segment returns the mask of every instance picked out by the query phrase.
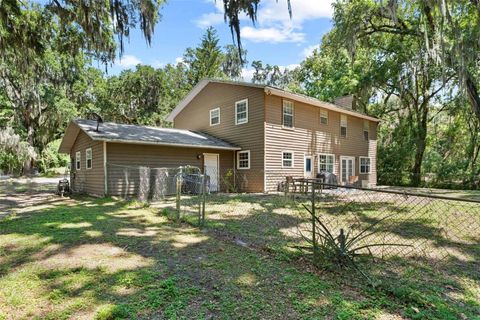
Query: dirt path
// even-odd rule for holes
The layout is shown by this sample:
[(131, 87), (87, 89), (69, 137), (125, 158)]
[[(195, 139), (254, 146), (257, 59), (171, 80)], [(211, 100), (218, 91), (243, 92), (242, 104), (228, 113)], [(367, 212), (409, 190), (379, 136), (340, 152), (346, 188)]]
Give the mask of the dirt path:
[(20, 211), (33, 205), (46, 204), (59, 199), (55, 192), (59, 177), (53, 178), (33, 177), (35, 178), (19, 178), (4, 180), (0, 180), (0, 219), (10, 214), (15, 211)]

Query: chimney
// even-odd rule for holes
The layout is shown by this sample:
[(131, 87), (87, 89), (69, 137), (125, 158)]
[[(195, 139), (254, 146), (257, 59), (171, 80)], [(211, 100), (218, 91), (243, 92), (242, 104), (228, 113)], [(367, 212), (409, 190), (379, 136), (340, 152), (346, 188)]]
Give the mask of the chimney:
[(339, 106), (345, 108), (352, 110), (355, 110), (356, 104), (356, 100), (353, 94), (340, 97), (336, 98), (335, 97), (334, 104)]

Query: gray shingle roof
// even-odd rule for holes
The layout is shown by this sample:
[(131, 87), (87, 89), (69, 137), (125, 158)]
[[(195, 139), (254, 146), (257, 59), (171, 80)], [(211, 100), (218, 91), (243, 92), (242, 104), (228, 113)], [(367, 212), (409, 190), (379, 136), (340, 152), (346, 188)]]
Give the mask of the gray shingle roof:
[(156, 127), (143, 126), (105, 122), (100, 124), (98, 133), (96, 130), (97, 122), (93, 120), (77, 119), (73, 121), (87, 134), (94, 140), (144, 144), (152, 144), (191, 147), (195, 147), (236, 150), (241, 148), (234, 145), (204, 133), (196, 132), (188, 130)]

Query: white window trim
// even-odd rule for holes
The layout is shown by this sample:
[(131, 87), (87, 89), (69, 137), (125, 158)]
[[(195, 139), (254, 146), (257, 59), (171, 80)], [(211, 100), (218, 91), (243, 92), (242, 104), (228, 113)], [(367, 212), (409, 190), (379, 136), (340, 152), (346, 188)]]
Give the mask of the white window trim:
[[(246, 170), (250, 169), (251, 163), (251, 159), (250, 154), (251, 156), (250, 150), (240, 150), (242, 151), (237, 151), (237, 169), (240, 170)], [(248, 167), (240, 167), (240, 160), (239, 160), (241, 152), (242, 153), (247, 153), (248, 155)]]
[[(348, 136), (348, 117), (345, 115), (341, 115), (340, 118), (340, 137), (343, 138), (347, 138)], [(346, 133), (344, 137), (341, 133), (341, 132), (342, 127), (345, 127), (346, 129)], [(345, 117), (345, 126), (342, 126), (342, 117)]]
[[(329, 115), (328, 110), (325, 110), (321, 109), (320, 112), (320, 118), (319, 120), (321, 125), (328, 125), (329, 121)], [(327, 122), (326, 123), (322, 123), (321, 118), (322, 120), (322, 111), (326, 113), (326, 118)]]
[[(313, 155), (309, 155), (305, 154), (304, 157), (304, 176), (306, 177), (310, 176), (308, 174), (312, 175), (314, 171), (314, 157)], [(306, 162), (307, 158), (310, 158), (310, 163), (311, 167), (309, 168), (312, 170), (308, 171), (310, 172), (306, 171)], [(283, 161), (282, 162), (283, 164)]]
[[(249, 108), (248, 99), (249, 98), (238, 101), (235, 102), (235, 125), (243, 124), (248, 123), (249, 113)], [(237, 110), (238, 104), (242, 104), (240, 103), (245, 103), (246, 105), (246, 120), (243, 122), (238, 122), (238, 121), (237, 114), (238, 116)]]
[[(85, 166), (86, 170), (92, 169), (93, 165), (93, 153), (92, 148), (87, 148), (85, 151)], [(87, 154), (90, 149), (91, 159), (90, 158), (91, 162), (91, 166), (89, 168), (88, 165), (88, 159)]]
[(335, 154), (323, 153), (318, 153), (317, 156), (318, 156), (317, 161), (317, 173), (320, 173), (320, 156), (331, 156), (333, 158), (333, 162), (332, 164), (333, 168), (332, 173), (335, 174), (336, 170), (335, 171), (336, 159)]
[(353, 156), (340, 156), (340, 171), (339, 173), (340, 181), (343, 183), (349, 182), (348, 181), (349, 176), (345, 177), (347, 178), (347, 181), (342, 181), (342, 170), (343, 172), (342, 164), (342, 160), (344, 159), (348, 160), (352, 160), (352, 176), (355, 176), (356, 174), (356, 164), (355, 157)]
[[(294, 130), (295, 128), (295, 106), (293, 101), (287, 100), (282, 100), (282, 128), (285, 129), (290, 130)], [(284, 125), (285, 107), (284, 102), (290, 102), (292, 105), (292, 125), (291, 127), (287, 126)]]
[[(81, 169), (81, 151), (77, 151), (75, 155), (75, 169), (76, 171), (80, 171)], [(79, 166), (77, 165), (78, 163), (79, 165)]]
[[(369, 157), (360, 156), (359, 159), (359, 174), (371, 174), (372, 168), (371, 169), (372, 163), (372, 159), (373, 158)], [(370, 164), (369, 165), (369, 172), (362, 172), (362, 164), (361, 166), (362, 159), (369, 159)]]
[[(211, 109), (209, 112), (210, 118), (209, 120), (210, 126), (215, 126), (220, 124), (221, 122), (221, 114), (220, 109), (218, 106), (217, 108)], [(216, 111), (218, 110), (218, 123), (212, 124), (212, 113)]]
[[(364, 120), (363, 129), (363, 137), (365, 141), (369, 141), (370, 139), (370, 123), (366, 120)], [(365, 132), (367, 132), (368, 138), (369, 139), (365, 139)], [(367, 126), (364, 125), (367, 124)]]
[[(282, 154), (281, 159), (282, 168), (294, 168), (294, 158), (295, 156), (293, 151), (287, 150), (282, 150)], [(284, 153), (291, 153), (292, 155), (292, 160), (291, 158), (292, 164), (291, 166), (284, 166), (283, 160), (284, 162), (284, 156), (283, 158)]]

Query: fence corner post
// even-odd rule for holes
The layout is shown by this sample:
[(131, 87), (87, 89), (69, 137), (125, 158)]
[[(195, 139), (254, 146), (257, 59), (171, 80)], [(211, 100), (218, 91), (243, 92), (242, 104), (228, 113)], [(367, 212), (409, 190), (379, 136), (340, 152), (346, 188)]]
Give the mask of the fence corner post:
[(178, 220), (180, 219), (181, 203), (181, 189), (182, 181), (181, 174), (177, 174), (176, 179), (176, 219)]

